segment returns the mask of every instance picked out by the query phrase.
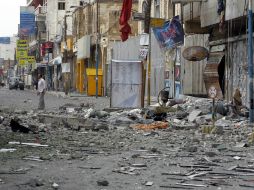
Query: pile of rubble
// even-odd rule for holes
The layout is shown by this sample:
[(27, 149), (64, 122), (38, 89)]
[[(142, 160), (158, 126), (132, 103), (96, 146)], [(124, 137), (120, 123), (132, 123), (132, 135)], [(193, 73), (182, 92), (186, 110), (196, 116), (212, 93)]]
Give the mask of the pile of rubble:
[[(82, 105), (68, 104), (60, 107), (58, 111), (50, 112), (25, 111), (19, 110), (9, 111), (4, 109), (0, 113), (0, 130), (18, 134), (26, 133), (35, 137), (38, 142), (28, 142), (16, 141), (20, 136), (11, 141), (6, 137), (4, 141), (0, 143), (4, 148), (0, 149), (0, 154), (5, 152), (14, 153), (19, 151), (20, 146), (39, 147), (29, 156), (20, 151), (20, 155), (25, 160), (41, 162), (48, 160), (62, 159), (75, 160), (88, 160), (93, 155), (98, 155), (99, 160), (101, 155), (116, 155), (122, 153), (122, 159), (118, 161), (117, 166), (113, 165), (112, 172), (130, 176), (147, 175), (149, 169), (158, 172), (155, 174), (168, 179), (171, 183), (158, 184), (154, 181), (144, 181), (143, 186), (157, 186), (161, 188), (167, 188), (192, 189), (213, 186), (230, 186), (235, 178), (252, 175), (254, 171), (251, 165), (254, 164), (254, 158), (251, 153), (251, 147), (254, 137), (252, 130), (248, 125), (247, 109), (241, 109), (239, 114), (226, 103), (216, 102), (215, 107), (216, 113), (212, 113), (212, 100), (189, 97), (184, 100), (174, 100), (167, 106), (156, 105), (142, 109), (105, 108), (101, 110), (94, 109), (92, 105)], [(107, 186), (113, 183), (105, 179), (97, 180), (97, 186)], [(102, 168), (97, 166), (90, 166), (90, 170)], [(254, 187), (251, 183), (246, 185)], [(239, 184), (243, 187), (247, 184)]]

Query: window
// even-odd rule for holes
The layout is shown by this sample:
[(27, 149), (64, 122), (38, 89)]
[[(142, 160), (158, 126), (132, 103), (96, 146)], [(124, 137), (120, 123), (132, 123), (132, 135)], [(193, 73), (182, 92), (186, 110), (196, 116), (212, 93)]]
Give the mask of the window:
[(160, 18), (160, 0), (156, 0), (154, 1), (155, 9), (155, 18)]
[(58, 2), (58, 10), (65, 10), (65, 2)]

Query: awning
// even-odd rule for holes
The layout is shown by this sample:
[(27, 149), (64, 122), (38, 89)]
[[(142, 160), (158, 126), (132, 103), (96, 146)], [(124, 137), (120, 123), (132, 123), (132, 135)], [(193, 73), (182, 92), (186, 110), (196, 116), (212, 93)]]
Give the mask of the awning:
[(49, 63), (49, 65), (58, 65), (62, 64), (62, 57), (60, 56), (55, 57), (57, 58), (52, 59)]

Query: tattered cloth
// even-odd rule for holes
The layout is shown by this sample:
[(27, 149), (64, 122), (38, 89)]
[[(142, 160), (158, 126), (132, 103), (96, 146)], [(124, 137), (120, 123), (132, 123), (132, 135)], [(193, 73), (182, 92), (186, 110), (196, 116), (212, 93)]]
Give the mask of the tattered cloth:
[(128, 35), (131, 34), (131, 28), (129, 24), (128, 23), (129, 18), (130, 20), (131, 14), (132, 4), (132, 0), (124, 0), (123, 3), (120, 17), (119, 22), (119, 24), (123, 26), (120, 31), (122, 33), (121, 35), (122, 41), (126, 41), (128, 39)]
[(149, 124), (134, 124), (129, 126), (133, 128), (135, 129), (142, 130), (143, 130), (147, 131), (157, 129), (164, 129), (168, 128), (168, 122), (164, 122), (159, 121)]

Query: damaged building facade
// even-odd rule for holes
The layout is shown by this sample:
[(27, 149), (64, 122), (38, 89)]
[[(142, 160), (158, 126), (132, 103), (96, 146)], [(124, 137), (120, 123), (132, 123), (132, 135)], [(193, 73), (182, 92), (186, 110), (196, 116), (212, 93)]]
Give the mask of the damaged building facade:
[[(209, 56), (207, 60), (200, 62), (194, 62), (184, 61), (184, 70), (182, 70), (184, 77), (190, 73), (194, 74), (198, 68), (198, 77), (202, 79), (202, 85), (198, 87), (199, 94), (206, 94), (210, 86), (215, 86), (219, 94), (218, 93), (219, 98), (231, 101), (234, 93), (237, 88), (241, 91), (243, 101), (245, 105), (248, 105), (248, 63), (247, 54), (248, 50), (247, 43), (247, 33), (248, 29), (247, 22), (247, 16), (248, 5), (247, 1), (227, 0), (215, 1), (209, 0), (205, 2), (198, 2), (182, 3), (183, 7), (183, 18), (185, 26), (185, 31), (186, 35), (184, 48), (189, 45), (192, 46), (202, 46), (208, 48), (209, 52)], [(196, 88), (196, 83), (190, 83), (187, 85)], [(184, 92), (187, 94), (196, 94), (194, 93)], [(183, 89), (186, 90), (185, 85), (183, 85)], [(196, 66), (196, 70), (192, 68)]]

